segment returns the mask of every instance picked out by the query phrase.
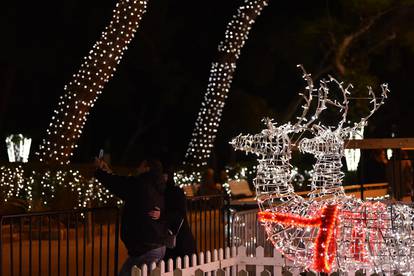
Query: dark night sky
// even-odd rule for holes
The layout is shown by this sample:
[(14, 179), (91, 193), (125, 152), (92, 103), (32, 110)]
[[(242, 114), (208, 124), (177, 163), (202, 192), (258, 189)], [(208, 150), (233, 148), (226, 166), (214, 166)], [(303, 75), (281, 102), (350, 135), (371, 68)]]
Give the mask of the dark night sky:
[[(143, 20), (136, 36), (125, 55), (114, 78), (110, 81), (91, 113), (74, 158), (74, 162), (87, 162), (103, 146), (111, 153), (114, 163), (128, 163), (150, 148), (169, 152), (174, 160), (182, 160), (203, 95), (206, 89), (210, 66), (227, 23), (241, 1), (231, 0), (218, 0), (200, 1), (180, 0), (174, 1), (158, 0), (149, 2), (149, 9)], [(65, 0), (61, 1), (3, 1), (0, 5), (0, 32), (2, 36), (0, 47), (0, 136), (2, 141), (7, 134), (22, 132), (34, 138), (33, 152), (42, 136), (64, 85), (76, 71), (82, 60), (109, 21), (115, 0)], [(282, 4), (272, 0), (254, 26), (249, 40), (243, 49), (225, 111), (217, 143), (216, 158), (226, 159), (230, 151), (227, 141), (240, 132), (259, 130), (260, 117), (268, 115), (282, 116), (302, 84), (295, 64), (303, 63), (309, 71), (316, 70), (310, 60), (318, 59), (317, 45), (310, 47), (306, 44), (301, 45), (303, 38), (298, 39), (297, 31), (304, 28), (306, 20), (311, 20), (325, 9), (327, 1), (292, 1)], [(395, 123), (399, 136), (414, 137), (414, 128), (412, 122), (414, 115), (413, 52), (401, 46), (400, 40), (395, 40), (371, 63), (372, 70), (380, 81), (390, 83), (392, 94), (388, 103), (372, 120), (376, 129), (367, 135), (385, 137), (390, 135), (391, 125)], [(137, 130), (139, 135), (129, 150), (125, 153), (125, 146)], [(7, 159), (4, 143), (0, 155), (1, 162)]]

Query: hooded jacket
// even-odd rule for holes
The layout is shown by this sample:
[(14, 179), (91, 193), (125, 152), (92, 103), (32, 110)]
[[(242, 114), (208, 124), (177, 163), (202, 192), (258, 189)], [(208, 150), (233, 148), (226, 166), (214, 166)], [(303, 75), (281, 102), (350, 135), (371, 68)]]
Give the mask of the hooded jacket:
[[(160, 178), (152, 172), (145, 173), (138, 176), (120, 176), (108, 173), (102, 170), (98, 169), (95, 176), (109, 191), (124, 201), (124, 205), (121, 216), (121, 239), (124, 243), (130, 256), (139, 256), (150, 250), (163, 246), (167, 232), (166, 222), (163, 217), (165, 213), (164, 192), (164, 184), (160, 182)], [(161, 213), (161, 218), (157, 220), (152, 219), (147, 213), (155, 208), (159, 208)]]

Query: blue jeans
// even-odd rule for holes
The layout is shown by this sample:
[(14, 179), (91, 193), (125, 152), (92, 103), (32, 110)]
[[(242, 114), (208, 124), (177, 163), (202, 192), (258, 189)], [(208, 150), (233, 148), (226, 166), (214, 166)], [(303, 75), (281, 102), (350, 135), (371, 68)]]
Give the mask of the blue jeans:
[(144, 264), (145, 264), (149, 267), (153, 262), (157, 263), (162, 260), (165, 254), (166, 248), (167, 247), (163, 246), (155, 249), (153, 249), (139, 256), (129, 256), (128, 258), (123, 265), (120, 274), (119, 272), (119, 276), (131, 276), (131, 271), (133, 266), (137, 266), (139, 269)]

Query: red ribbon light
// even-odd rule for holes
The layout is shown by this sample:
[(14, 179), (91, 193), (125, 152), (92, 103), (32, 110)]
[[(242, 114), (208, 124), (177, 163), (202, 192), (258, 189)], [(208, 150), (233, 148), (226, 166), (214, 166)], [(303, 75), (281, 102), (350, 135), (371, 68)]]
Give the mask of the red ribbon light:
[(312, 267), (315, 271), (329, 273), (332, 268), (332, 264), (335, 258), (336, 252), (335, 225), (337, 221), (338, 211), (337, 205), (326, 205), (321, 210), (317, 216), (308, 218), (292, 214), (265, 212), (258, 212), (258, 218), (260, 222), (273, 222), (291, 226), (302, 227), (320, 227), (314, 243), (315, 245)]

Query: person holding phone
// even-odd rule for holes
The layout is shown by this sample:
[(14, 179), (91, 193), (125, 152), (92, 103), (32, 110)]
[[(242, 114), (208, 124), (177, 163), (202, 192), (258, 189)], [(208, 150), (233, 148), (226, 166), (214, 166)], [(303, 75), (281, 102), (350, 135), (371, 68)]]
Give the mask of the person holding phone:
[(113, 174), (107, 163), (100, 158), (96, 158), (95, 165), (97, 169), (95, 176), (109, 191), (124, 201), (123, 211), (121, 217), (121, 239), (127, 248), (129, 257), (123, 265), (121, 269), (120, 276), (130, 275), (132, 267), (135, 265), (139, 267), (145, 264), (149, 265), (153, 262), (159, 262), (164, 257), (165, 251), (165, 240), (167, 233), (167, 229), (166, 222), (163, 216), (165, 212), (164, 193), (166, 182), (161, 162), (155, 159), (141, 162), (137, 170), (139, 175), (129, 176), (122, 176)]

